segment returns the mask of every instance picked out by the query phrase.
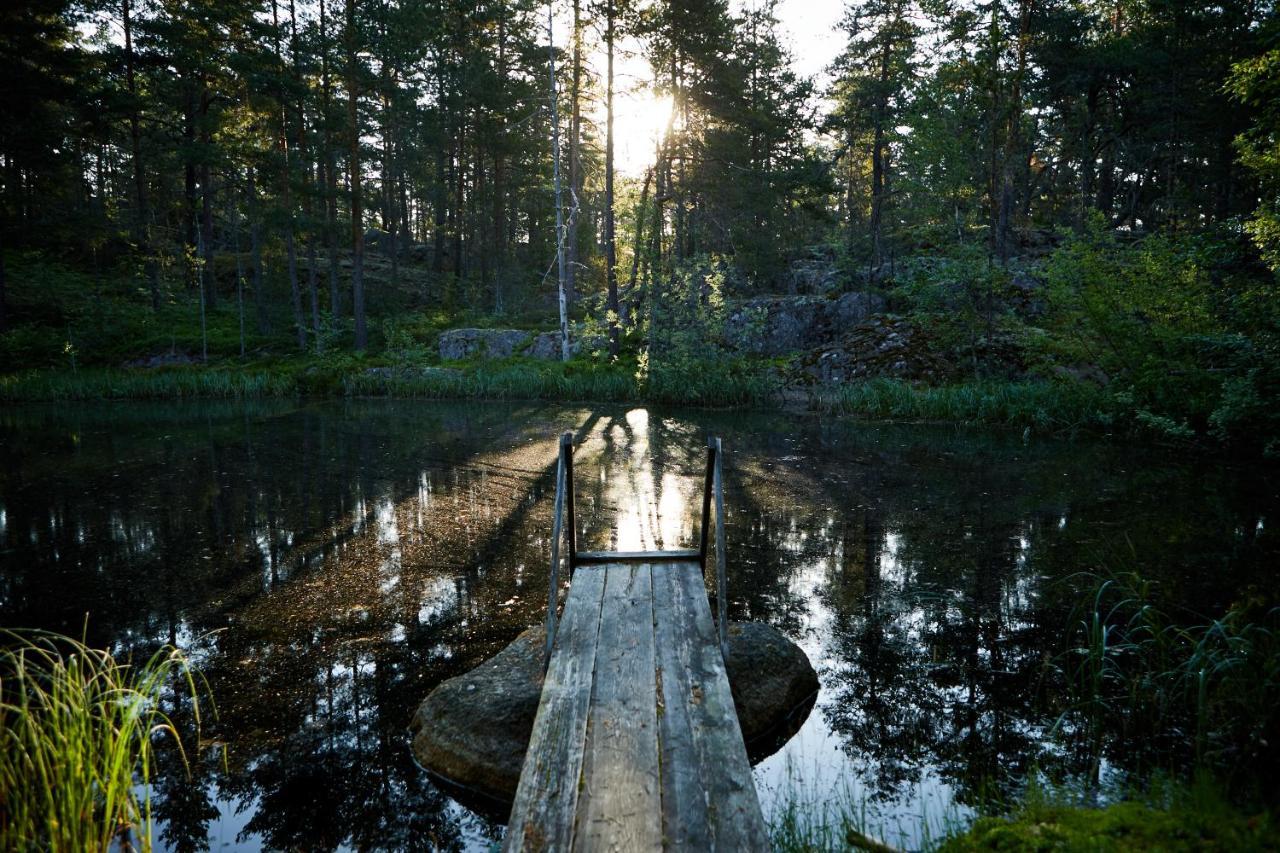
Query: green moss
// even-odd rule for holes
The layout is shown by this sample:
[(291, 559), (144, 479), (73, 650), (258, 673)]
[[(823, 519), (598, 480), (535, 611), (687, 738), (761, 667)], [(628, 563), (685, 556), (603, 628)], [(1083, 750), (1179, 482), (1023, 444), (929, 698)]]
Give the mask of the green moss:
[(1144, 851), (1255, 851), (1280, 849), (1280, 838), (1269, 815), (1247, 817), (1225, 807), (1180, 807), (1164, 810), (1130, 800), (1097, 810), (1062, 806), (1029, 806), (1012, 818), (989, 817), (980, 819), (966, 832), (945, 841), (938, 849), (947, 853), (965, 853), (969, 851)]

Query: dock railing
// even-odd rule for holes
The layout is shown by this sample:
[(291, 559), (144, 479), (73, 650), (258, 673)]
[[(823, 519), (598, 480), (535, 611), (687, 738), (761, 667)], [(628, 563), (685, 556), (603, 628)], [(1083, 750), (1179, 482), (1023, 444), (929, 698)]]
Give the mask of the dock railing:
[(578, 552), (573, 477), (573, 432), (565, 431), (559, 441), (550, 558), (549, 589), (544, 657), (544, 669), (549, 661), (556, 636), (561, 565), (561, 538), (565, 540), (566, 562), (570, 580), (578, 565), (623, 562), (695, 561), (705, 577), (710, 550), (711, 514), (714, 508), (714, 578), (716, 594), (718, 638), (722, 656), (727, 659), (727, 583), (725, 549), (725, 517), (723, 487), (722, 445), (719, 437), (708, 437), (704, 488), (698, 549), (645, 552)]

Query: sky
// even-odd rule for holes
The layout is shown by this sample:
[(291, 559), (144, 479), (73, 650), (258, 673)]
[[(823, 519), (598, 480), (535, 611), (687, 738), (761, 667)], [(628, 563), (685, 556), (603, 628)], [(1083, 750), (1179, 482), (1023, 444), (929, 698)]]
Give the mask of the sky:
[[(615, 79), (618, 92), (615, 105), (616, 167), (620, 173), (640, 177), (653, 159), (658, 135), (665, 127), (669, 110), (669, 101), (656, 99), (647, 86), (651, 79), (649, 66), (633, 39), (618, 43), (623, 53), (615, 59)], [(837, 56), (844, 42), (839, 27), (846, 3), (842, 0), (779, 0), (775, 12), (781, 24), (785, 40), (791, 50), (796, 71), (802, 75), (822, 77), (825, 70)], [(567, 46), (570, 29), (568, 18), (557, 21), (555, 36), (558, 45)], [(602, 50), (593, 54), (590, 60), (602, 78), (605, 70), (605, 58)], [(730, 0), (735, 10), (747, 9), (763, 0)], [(602, 104), (598, 104), (591, 117), (603, 128), (605, 118)]]

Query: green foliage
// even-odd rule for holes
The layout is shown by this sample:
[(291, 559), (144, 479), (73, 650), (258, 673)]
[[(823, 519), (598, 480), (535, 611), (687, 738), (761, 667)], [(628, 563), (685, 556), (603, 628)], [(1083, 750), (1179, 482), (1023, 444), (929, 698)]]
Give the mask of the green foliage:
[(919, 387), (900, 380), (879, 379), (851, 384), (818, 395), (817, 406), (823, 412), (900, 420), (915, 420), (997, 424), (1053, 432), (1081, 429), (1106, 429), (1114, 422), (1115, 406), (1105, 392), (1085, 383), (983, 381), (951, 386)]
[(1086, 356), (1112, 376), (1116, 404), (1132, 412), (1135, 423), (1153, 433), (1177, 439), (1209, 434), (1219, 439), (1264, 445), (1274, 441), (1276, 424), (1270, 413), (1277, 388), (1277, 358), (1272, 344), (1279, 317), (1274, 301), (1258, 291), (1255, 278), (1233, 272), (1235, 246), (1208, 233), (1194, 238), (1152, 237), (1125, 243), (1095, 220), (1092, 227), (1054, 252), (1045, 265), (1050, 309), (1048, 327), (1066, 351)]
[(176, 727), (161, 707), (161, 700), (189, 702), (198, 731), (200, 720), (199, 680), (188, 658), (175, 648), (164, 647), (139, 666), (71, 639), (42, 631), (5, 632), (0, 650), (0, 836), (0, 847), (6, 850), (105, 851), (137, 844), (144, 850), (152, 849), (152, 816), (149, 784), (154, 774), (159, 739), (167, 738), (186, 764), (187, 755)]
[(292, 395), (298, 391), (296, 378), (280, 372), (237, 371), (190, 368), (174, 368), (154, 371), (86, 370), (75, 372), (29, 372), (0, 376), (0, 401), (45, 401), (123, 399), (243, 398)]
[(940, 853), (968, 853), (972, 851), (1007, 851), (1011, 853), (1036, 853), (1052, 851), (1091, 853), (1106, 851), (1253, 851), (1274, 850), (1280, 843), (1280, 836), (1270, 813), (1249, 814), (1228, 801), (1214, 784), (1204, 780), (1188, 790), (1175, 790), (1165, 797), (1121, 801), (1103, 808), (1090, 808), (1063, 796), (1050, 796), (1032, 791), (1027, 801), (1007, 817), (982, 817), (966, 832), (951, 837), (935, 848)]
[(1158, 588), (1130, 572), (1095, 579), (1094, 593), (1074, 613), (1067, 648), (1056, 659), (1052, 668), (1061, 678), (1069, 701), (1056, 726), (1081, 748), (1095, 768), (1102, 759), (1109, 737), (1127, 744), (1130, 733), (1151, 741), (1163, 739), (1181, 749), (1184, 763), (1228, 776), (1274, 765), (1280, 745), (1280, 612), (1263, 597), (1242, 600), (1217, 619), (1174, 617), (1160, 601)]
[(1277, 205), (1277, 194), (1280, 190), (1280, 47), (1236, 63), (1227, 82), (1227, 89), (1239, 103), (1255, 113), (1253, 124), (1235, 139), (1242, 164), (1256, 175), (1264, 186), (1263, 201), (1248, 224), (1249, 232), (1271, 269), (1280, 273), (1280, 209)]

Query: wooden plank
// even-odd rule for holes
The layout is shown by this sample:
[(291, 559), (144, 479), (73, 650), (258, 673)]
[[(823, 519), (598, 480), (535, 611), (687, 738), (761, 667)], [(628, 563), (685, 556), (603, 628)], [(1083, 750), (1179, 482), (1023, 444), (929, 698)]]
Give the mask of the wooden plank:
[(503, 849), (509, 851), (567, 850), (569, 846), (577, 806), (594, 667), (605, 583), (605, 570), (594, 568), (576, 572), (566, 601), (511, 814)]
[(769, 842), (705, 591), (702, 574), (690, 565), (663, 564), (653, 566), (655, 637), (663, 709), (659, 717), (661, 743), (663, 830), (668, 850), (769, 850)]
[(700, 551), (689, 549), (661, 551), (616, 552), (608, 551), (593, 551), (579, 552), (576, 557), (576, 564), (581, 565), (591, 564), (636, 562), (651, 563), (694, 560), (698, 560), (700, 556)]
[(647, 564), (608, 565), (600, 627), (600, 639), (596, 652), (595, 674), (578, 814), (573, 849), (579, 851), (656, 851), (662, 849), (662, 834), (651, 566)]

